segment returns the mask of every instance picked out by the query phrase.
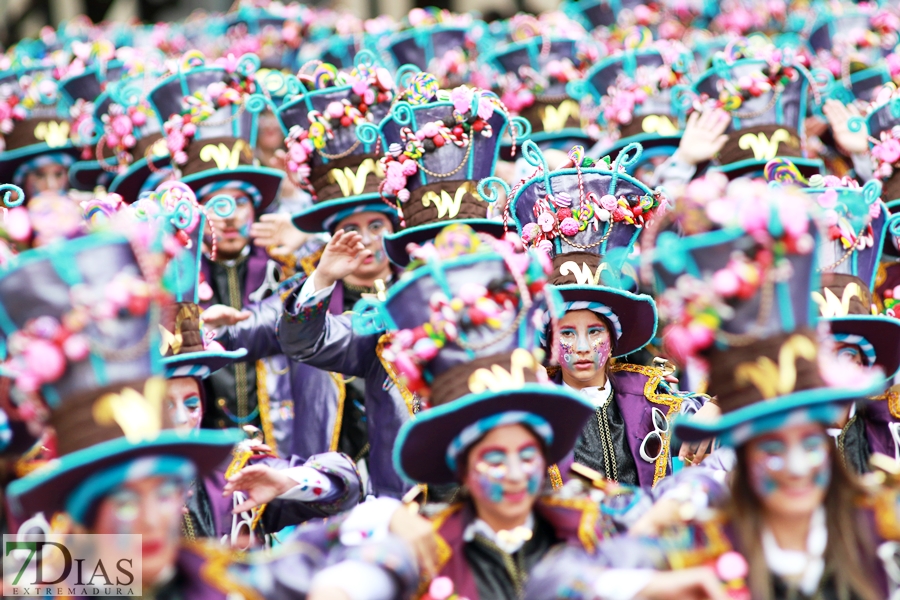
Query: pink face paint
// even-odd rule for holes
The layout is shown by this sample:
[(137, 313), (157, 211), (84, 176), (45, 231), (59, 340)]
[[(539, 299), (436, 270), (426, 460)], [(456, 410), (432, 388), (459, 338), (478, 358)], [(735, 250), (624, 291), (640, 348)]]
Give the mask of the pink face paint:
[(758, 458), (752, 461), (750, 467), (751, 484), (756, 492), (763, 499), (775, 493), (781, 485), (778, 481), (778, 476), (782, 474), (793, 477), (812, 477), (813, 483), (820, 488), (828, 487), (831, 476), (831, 467), (828, 458), (828, 445), (831, 441), (824, 435), (808, 435), (798, 442), (789, 444), (784, 441), (777, 439), (763, 441), (758, 444)]
[(559, 336), (558, 348), (559, 360), (562, 367), (569, 372), (575, 372), (577, 362), (588, 361), (592, 364), (594, 373), (603, 368), (606, 364), (611, 353), (611, 341), (608, 335), (604, 335), (606, 328), (601, 325), (590, 325), (585, 332), (570, 326), (561, 328)]
[(507, 496), (506, 486), (525, 480), (526, 484), (523, 491), (515, 492), (509, 500), (515, 502), (520, 501), (519, 495), (535, 496), (542, 485), (545, 466), (545, 460), (539, 448), (533, 444), (529, 444), (517, 451), (508, 451), (501, 447), (486, 448), (474, 466), (476, 487), (472, 492), (480, 497), (495, 504), (502, 503)]

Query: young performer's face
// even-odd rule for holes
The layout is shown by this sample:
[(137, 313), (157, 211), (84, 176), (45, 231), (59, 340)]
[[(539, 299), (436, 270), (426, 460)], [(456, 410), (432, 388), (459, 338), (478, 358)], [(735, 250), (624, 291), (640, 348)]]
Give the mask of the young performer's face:
[(767, 513), (781, 517), (807, 517), (823, 503), (831, 477), (831, 455), (833, 443), (822, 426), (817, 424), (803, 424), (785, 427), (781, 430), (760, 436), (748, 442), (746, 452), (752, 486)]
[(168, 477), (156, 476), (125, 483), (100, 501), (92, 534), (126, 534), (141, 535), (142, 579), (144, 587), (152, 586), (176, 561), (181, 533), (182, 511), (187, 490), (184, 483)]
[(228, 195), (235, 199), (236, 207), (234, 213), (230, 216), (224, 219), (216, 215), (214, 211), (209, 211), (209, 220), (204, 238), (207, 246), (211, 246), (214, 227), (217, 257), (224, 259), (233, 259), (239, 257), (244, 249), (250, 242), (250, 227), (255, 218), (255, 211), (253, 203), (250, 198), (245, 192), (235, 189), (224, 189), (204, 196), (201, 200), (201, 204), (206, 202), (218, 195)]
[(30, 172), (25, 176), (24, 189), (27, 197), (31, 197), (39, 193), (51, 191), (62, 192), (68, 190), (68, 171), (66, 167), (58, 164), (49, 164), (37, 168)]
[(558, 324), (558, 358), (566, 382), (574, 381), (588, 386), (603, 374), (611, 352), (611, 342), (610, 331), (601, 317), (589, 310), (575, 310), (565, 314)]
[(385, 252), (382, 240), (384, 236), (393, 233), (393, 226), (389, 218), (382, 213), (375, 211), (368, 211), (351, 215), (341, 220), (337, 225), (336, 231), (342, 229), (346, 232), (358, 233), (362, 238), (362, 244), (372, 252), (372, 256), (366, 259), (354, 273), (357, 277), (368, 279), (382, 274), (389, 266), (389, 260)]
[(522, 522), (527, 518), (542, 487), (546, 466), (541, 445), (533, 433), (523, 425), (513, 424), (493, 429), (469, 449), (466, 474), (464, 482), (469, 490), (478, 516), (490, 524)]
[(180, 431), (188, 431), (199, 428), (203, 415), (203, 406), (200, 391), (200, 382), (194, 377), (178, 377), (167, 380), (165, 403), (167, 426)]

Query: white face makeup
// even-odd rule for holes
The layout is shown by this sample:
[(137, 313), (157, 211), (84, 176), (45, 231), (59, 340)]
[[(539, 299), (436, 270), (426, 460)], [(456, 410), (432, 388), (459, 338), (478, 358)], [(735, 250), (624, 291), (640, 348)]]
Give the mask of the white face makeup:
[(565, 314), (558, 324), (558, 353), (560, 365), (563, 370), (563, 379), (565, 383), (579, 387), (605, 384), (605, 369), (611, 353), (611, 341), (610, 332), (604, 321), (595, 313), (589, 310), (575, 310)]

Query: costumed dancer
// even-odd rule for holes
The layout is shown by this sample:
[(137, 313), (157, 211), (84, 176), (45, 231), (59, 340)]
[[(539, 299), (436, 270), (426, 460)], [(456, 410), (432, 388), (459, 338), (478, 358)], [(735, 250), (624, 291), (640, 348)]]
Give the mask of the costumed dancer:
[(558, 489), (567, 479), (573, 461), (602, 473), (607, 479), (649, 490), (673, 470), (669, 450), (669, 419), (683, 411), (696, 412), (704, 402), (704, 398), (679, 392), (664, 381), (666, 372), (659, 368), (619, 362), (614, 364), (609, 359), (628, 355), (649, 344), (656, 332), (656, 305), (651, 297), (626, 291), (636, 285), (636, 272), (625, 262), (647, 223), (666, 210), (667, 200), (623, 171), (640, 160), (641, 148), (636, 144), (624, 148), (612, 164), (585, 159), (582, 147), (573, 148), (566, 168), (550, 171), (541, 153), (528, 141), (522, 151), (537, 173), (510, 190), (510, 210), (524, 242), (549, 256), (554, 266), (550, 282), (563, 299), (564, 313), (555, 324), (547, 320), (544, 333), (546, 354), (560, 365), (553, 375), (555, 382), (585, 395), (595, 407), (595, 416), (585, 426), (574, 448), (559, 465), (550, 465), (550, 482)]

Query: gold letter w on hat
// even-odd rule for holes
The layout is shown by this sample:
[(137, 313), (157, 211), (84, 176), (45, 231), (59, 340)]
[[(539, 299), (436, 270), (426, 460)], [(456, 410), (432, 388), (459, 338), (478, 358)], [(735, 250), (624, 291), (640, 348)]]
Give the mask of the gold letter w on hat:
[(143, 395), (130, 388), (125, 388), (118, 394), (113, 393), (102, 396), (93, 404), (93, 419), (99, 426), (110, 426), (114, 423), (118, 425), (129, 442), (136, 443), (153, 439), (160, 433), (162, 422), (162, 401), (165, 394), (166, 384), (164, 379), (157, 377), (146, 381)]
[(203, 147), (200, 152), (199, 156), (202, 161), (207, 162), (215, 162), (218, 170), (232, 170), (236, 168), (240, 165), (240, 161), (241, 153), (246, 151), (249, 155), (249, 148), (244, 141), (239, 139), (230, 150), (228, 146), (221, 142), (217, 145), (210, 144)]
[(537, 372), (538, 363), (532, 354), (525, 349), (519, 348), (512, 352), (510, 359), (510, 371), (497, 364), (492, 365), (490, 370), (485, 368), (480, 368), (470, 375), (468, 383), (470, 392), (477, 394), (489, 390), (493, 392), (521, 388), (525, 382), (525, 368)]
[(816, 291), (812, 292), (812, 297), (818, 306), (822, 317), (842, 317), (850, 314), (850, 303), (854, 296), (858, 296), (864, 306), (867, 301), (858, 283), (852, 282), (843, 289), (840, 300), (831, 289), (825, 288), (823, 294)]
[(586, 263), (581, 263), (580, 267), (575, 261), (565, 261), (559, 268), (559, 272), (561, 276), (573, 275), (576, 279), (578, 285), (600, 285), (600, 280), (602, 272), (609, 269), (608, 263), (600, 263), (595, 272), (592, 272), (590, 266)]
[(791, 137), (787, 130), (783, 129), (778, 129), (772, 133), (772, 137), (768, 138), (766, 134), (761, 132), (756, 134), (748, 133), (740, 137), (738, 144), (741, 150), (752, 150), (756, 160), (771, 160), (777, 156), (780, 143), (790, 143)]
[(779, 350), (778, 361), (777, 365), (767, 356), (760, 357), (754, 362), (741, 363), (735, 370), (735, 380), (738, 385), (753, 383), (764, 399), (772, 399), (793, 392), (796, 382), (796, 362), (799, 357), (812, 362), (816, 361), (817, 351), (815, 343), (806, 336), (795, 334), (786, 340)]

